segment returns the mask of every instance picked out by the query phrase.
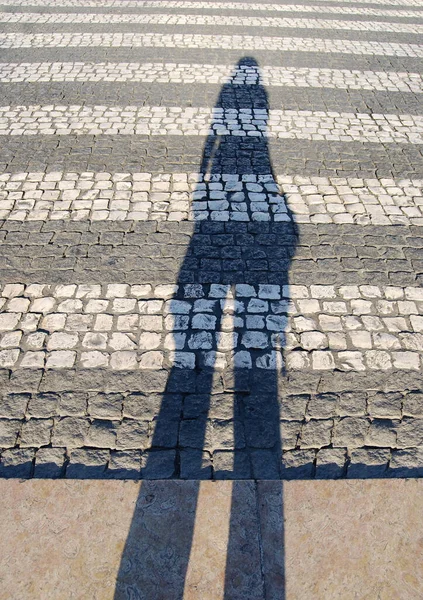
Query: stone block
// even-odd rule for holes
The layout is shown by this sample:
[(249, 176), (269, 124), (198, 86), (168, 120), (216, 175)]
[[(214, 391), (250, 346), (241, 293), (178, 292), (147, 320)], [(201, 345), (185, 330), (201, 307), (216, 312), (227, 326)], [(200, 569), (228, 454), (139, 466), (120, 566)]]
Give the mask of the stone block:
[(53, 425), (53, 419), (41, 419), (31, 418), (31, 419), (23, 423), (22, 426), (20, 438), (20, 447), (38, 447), (50, 444)]
[(302, 421), (286, 421), (282, 420), (280, 423), (280, 444), (284, 450), (295, 449), (299, 444), (299, 439), (302, 426)]
[(138, 450), (129, 450), (125, 451), (121, 451), (111, 452), (106, 474), (109, 478), (118, 479), (139, 479), (141, 474), (141, 452)]
[(58, 395), (58, 406), (57, 411), (60, 416), (84, 416), (87, 414), (87, 410), (88, 394), (84, 392), (74, 392), (63, 392)]
[(334, 447), (340, 447), (357, 448), (364, 445), (365, 436), (370, 426), (370, 423), (367, 419), (358, 417), (345, 417), (335, 421), (334, 431), (332, 441)]
[(390, 458), (390, 449), (384, 449), (362, 448), (358, 448), (351, 451), (350, 462), (347, 469), (347, 478), (363, 478), (384, 477), (387, 472), (388, 462)]
[(141, 455), (141, 465), (142, 469), (141, 473), (143, 479), (168, 479), (174, 477), (176, 474), (176, 451), (172, 449), (173, 450), (153, 450)]
[(393, 421), (389, 419), (374, 419), (371, 423), (365, 438), (365, 445), (372, 446), (377, 446), (387, 448), (397, 447), (397, 429), (400, 421)]
[(180, 477), (183, 479), (193, 479), (198, 480), (211, 479), (212, 475), (212, 464), (210, 454), (201, 450), (190, 448), (180, 450)]
[(419, 446), (423, 446), (423, 419), (406, 417), (398, 426), (397, 431), (397, 444), (398, 448), (403, 448)]
[(32, 475), (33, 461), (35, 453), (34, 449), (27, 448), (23, 449), (19, 448), (15, 448), (6, 450), (1, 453), (0, 462), (0, 477), (13, 478), (28, 478)]
[(70, 452), (69, 463), (66, 468), (66, 478), (85, 479), (91, 479), (104, 478), (106, 474), (106, 469), (110, 456), (109, 450), (99, 449), (75, 449)]
[(84, 439), (84, 445), (101, 448), (109, 448), (114, 449), (116, 445), (116, 438), (118, 425), (117, 422), (105, 420), (96, 420), (98, 419), (92, 421)]
[(47, 447), (37, 450), (35, 459), (34, 474), (34, 478), (57, 478), (63, 476), (65, 471), (65, 458), (66, 460), (65, 448), (45, 448)]
[(52, 446), (64, 446), (68, 448), (76, 448), (83, 445), (87, 433), (90, 426), (90, 422), (88, 418), (78, 417), (64, 417), (55, 421), (53, 432), (52, 441)]
[(196, 419), (182, 420), (180, 424), (179, 439), (179, 445), (185, 448), (206, 449), (212, 450), (211, 449), (213, 445), (212, 436), (212, 428), (211, 423), (204, 414), (202, 416)]
[(30, 394), (16, 394), (10, 393), (3, 396), (0, 402), (0, 417), (5, 417), (9, 419), (14, 418), (22, 419), (26, 412), (29, 401), (31, 397)]
[(18, 434), (20, 431), (23, 424), (22, 421), (14, 419), (0, 419), (0, 448), (13, 448), (16, 444)]
[(388, 475), (395, 477), (404, 477), (408, 478), (415, 477), (423, 477), (423, 447), (419, 447), (415, 448), (412, 448), (400, 450), (392, 450), (391, 459), (389, 465)]
[(341, 416), (364, 416), (367, 411), (367, 400), (365, 392), (343, 392), (339, 394), (338, 405), (338, 414)]
[(323, 420), (317, 420), (313, 419), (303, 424), (301, 431), (300, 442), (299, 444), (301, 448), (320, 448), (330, 444), (333, 426), (333, 422), (331, 419)]
[(307, 405), (307, 416), (313, 418), (321, 419), (333, 417), (337, 415), (338, 397), (336, 394), (324, 393), (325, 394), (312, 395)]
[(301, 450), (291, 450), (283, 453), (281, 460), (281, 474), (283, 479), (308, 479), (313, 477), (314, 473), (314, 463), (316, 455), (315, 450)]
[(408, 392), (403, 398), (403, 412), (405, 416), (423, 417), (423, 392)]
[(343, 477), (346, 472), (347, 453), (346, 448), (323, 448), (317, 452), (316, 469), (316, 478), (321, 479), (335, 479)]
[(244, 424), (239, 420), (214, 420), (212, 423), (212, 446), (214, 450), (224, 450), (241, 449), (245, 448), (246, 442), (245, 444)]
[(41, 393), (37, 394), (33, 394), (30, 399), (28, 404), (27, 415), (30, 417), (46, 418), (58, 416), (59, 394), (55, 393), (47, 394), (49, 393)]
[(128, 419), (124, 419), (117, 427), (117, 433), (116, 446), (117, 448), (126, 450), (133, 449), (145, 449), (149, 443), (148, 421), (143, 421)]
[(92, 417), (97, 418), (120, 419), (122, 415), (122, 407), (124, 399), (121, 393), (104, 393), (100, 392), (99, 394), (93, 395), (88, 398), (88, 414)]
[(237, 479), (248, 479), (252, 476), (251, 471), (249, 457), (245, 451), (241, 450), (237, 450), (233, 451), (229, 450), (217, 450), (213, 452), (213, 464), (214, 478), (219, 480), (226, 479), (234, 480)]
[(306, 408), (308, 403), (310, 399), (310, 395), (286, 395), (286, 396), (282, 394), (279, 400), (280, 406), (280, 418), (290, 420), (299, 420), (304, 418), (306, 413)]
[(250, 452), (252, 467), (252, 476), (254, 479), (265, 480), (276, 480), (280, 478), (280, 452), (268, 449), (255, 449)]

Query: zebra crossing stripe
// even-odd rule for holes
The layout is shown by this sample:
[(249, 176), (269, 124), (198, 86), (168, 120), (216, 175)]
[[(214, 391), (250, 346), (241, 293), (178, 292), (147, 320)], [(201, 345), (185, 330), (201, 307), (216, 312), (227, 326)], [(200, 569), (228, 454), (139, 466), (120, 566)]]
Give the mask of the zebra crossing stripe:
[(81, 368), (109, 368), (113, 370), (154, 370), (175, 368), (194, 369), (197, 363), (218, 369), (239, 368), (280, 369), (285, 362), (289, 370), (308, 369), (318, 371), (338, 369), (344, 371), (388, 370), (392, 368), (419, 371), (423, 364), (423, 292), (421, 288), (365, 285), (342, 286), (338, 289), (331, 285), (228, 285), (174, 284), (160, 285), (115, 283), (107, 285), (78, 285), (70, 282), (64, 285), (30, 284), (7, 284), (0, 289), (0, 368), (56, 369)]
[(312, 111), (245, 109), (240, 110), (202, 107), (174, 107), (77, 105), (15, 106), (0, 107), (0, 135), (98, 135), (102, 134), (117, 135), (186, 135), (195, 136), (218, 135), (240, 137), (264, 137), (326, 141), (385, 143), (395, 142), (417, 144), (423, 144), (423, 116)]
[[(94, 7), (103, 8), (142, 8), (201, 9), (224, 11), (226, 10), (272, 12), (307, 12), (332, 13), (339, 14), (340, 10), (338, 6), (325, 6), (309, 4), (287, 4), (231, 2), (202, 2), (186, 0), (161, 0), (160, 5), (154, 0), (61, 0), (60, 7), (68, 7), (89, 8)], [(405, 9), (398, 10), (385, 8), (380, 9), (358, 6), (342, 6), (342, 14), (403, 17), (412, 18), (421, 18), (423, 14), (419, 11), (412, 11)], [(1, 5), (44, 7), (52, 6), (56, 8), (58, 3), (54, 0), (5, 0)], [(415, 6), (421, 9), (421, 4), (417, 1), (402, 2), (393, 0), (385, 2), (381, 0), (371, 4), (379, 4), (399, 6)]]
[(339, 30), (348, 31), (367, 31), (374, 32), (420, 34), (423, 32), (423, 24), (407, 23), (382, 22), (323, 19), (264, 17), (253, 17), (214, 15), (140, 14), (113, 13), (0, 13), (0, 22), (7, 23), (56, 24), (148, 24), (172, 26), (187, 26), (195, 25), (241, 27), (261, 27), (307, 29), (323, 29), (333, 31)]
[(94, 47), (131, 48), (144, 47), (194, 49), (218, 49), (252, 51), (261, 50), (282, 52), (333, 53), (352, 55), (387, 56), (418, 58), (423, 58), (423, 45), (391, 42), (359, 41), (339, 39), (300, 38), (257, 36), (245, 36), (190, 34), (130, 33), (47, 33), (27, 34), (12, 32), (14, 33), (0, 33), (0, 48), (52, 48), (75, 47)]
[[(321, 12), (329, 7), (318, 5), (316, 6), (313, 1), (306, 5), (291, 5), (251, 2), (253, 3), (237, 2), (198, 2), (183, 0), (162, 0), (159, 5), (156, 0), (61, 0), (60, 5), (64, 7), (87, 7), (130, 8), (155, 8), (159, 6), (169, 8), (216, 8), (220, 10), (241, 10), (264, 11), (290, 11), (297, 9), (309, 10), (315, 8)], [(4, 6), (22, 6), (45, 7), (52, 6), (57, 8), (57, 0), (2, 0), (1, 4)], [(372, 0), (370, 4), (387, 6), (422, 7), (420, 0)], [(352, 6), (346, 7), (342, 7), (342, 12), (355, 9), (354, 4), (364, 4), (363, 0), (325, 0), (325, 3), (333, 2), (339, 4), (347, 3)], [(339, 13), (341, 9), (335, 6), (335, 10)]]
[(260, 83), (268, 87), (309, 87), (383, 91), (394, 91), (423, 93), (423, 77), (417, 73), (376, 72), (341, 69), (262, 66), (258, 69), (243, 64), (234, 70), (231, 65), (156, 63), (115, 63), (111, 62), (93, 63), (71, 62), (51, 62), (35, 63), (25, 62), (23, 63), (0, 63), (0, 79), (1, 83), (92, 82), (100, 81), (109, 82), (176, 83), (186, 84), (191, 83), (224, 84), (230, 81), (235, 85), (254, 85)]
[(280, 222), (293, 220), (299, 223), (329, 223), (367, 225), (410, 225), (423, 226), (423, 180), (340, 178), (244, 174), (215, 174), (208, 176), (196, 173), (128, 173), (86, 172), (81, 174), (70, 172), (4, 173), (0, 175), (0, 219), (14, 221), (86, 220), (97, 221), (133, 220), (138, 221), (156, 220), (161, 221), (198, 221), (206, 219), (217, 221), (269, 221)]

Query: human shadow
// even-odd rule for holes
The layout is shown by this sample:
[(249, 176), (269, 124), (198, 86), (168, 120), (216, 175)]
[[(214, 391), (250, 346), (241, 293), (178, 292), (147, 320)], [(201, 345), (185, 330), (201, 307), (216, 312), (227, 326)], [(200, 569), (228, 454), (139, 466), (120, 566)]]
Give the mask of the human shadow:
[[(172, 365), (158, 413), (152, 423), (151, 447), (145, 455), (141, 478), (148, 480), (168, 478), (190, 480), (184, 491), (177, 481), (164, 485), (157, 480), (143, 483), (122, 557), (114, 599), (183, 599), (192, 544), (200, 483), (204, 479), (233, 479), (224, 587), (226, 600), (284, 598), (283, 524), (283, 493), (282, 481), (271, 499), (261, 497), (256, 483), (261, 480), (282, 480), (282, 442), (280, 428), (280, 408), (283, 400), (277, 386), (284, 375), (283, 358), (289, 306), (289, 264), (295, 250), (297, 236), (294, 222), (274, 175), (268, 144), (269, 102), (255, 58), (246, 57), (238, 62), (230, 79), (222, 88), (214, 109), (210, 131), (206, 141), (192, 198), (193, 234), (179, 273), (176, 292), (165, 308), (166, 318), (172, 327), (164, 343)], [(270, 553), (260, 548), (257, 531), (268, 529), (270, 520), (275, 542)], [(264, 567), (255, 563), (268, 560)]]

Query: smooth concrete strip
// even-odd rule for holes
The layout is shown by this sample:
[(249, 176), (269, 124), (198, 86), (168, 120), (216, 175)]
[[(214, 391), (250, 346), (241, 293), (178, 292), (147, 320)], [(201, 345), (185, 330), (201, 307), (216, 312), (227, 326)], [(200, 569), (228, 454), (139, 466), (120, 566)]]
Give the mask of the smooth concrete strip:
[(3, 559), (0, 565), (1, 599), (94, 598), (98, 600), (129, 598), (204, 600), (236, 599), (273, 600), (319, 600), (372, 598), (417, 600), (423, 596), (422, 557), (422, 538), (423, 482), (419, 480), (350, 481), (240, 482), (152, 482), (139, 483), (111, 481), (20, 481), (2, 480), (0, 486), (3, 507), (0, 531), (0, 551)]

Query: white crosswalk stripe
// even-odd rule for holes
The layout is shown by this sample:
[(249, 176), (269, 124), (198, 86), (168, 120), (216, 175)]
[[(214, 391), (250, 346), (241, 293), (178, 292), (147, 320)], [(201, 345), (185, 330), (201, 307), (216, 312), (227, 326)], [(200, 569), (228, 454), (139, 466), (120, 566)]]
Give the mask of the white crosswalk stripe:
[[(192, 9), (223, 10), (272, 11), (279, 12), (314, 11), (325, 12), (331, 9), (339, 13), (340, 9), (336, 7), (324, 6), (311, 2), (307, 4), (288, 4), (232, 2), (215, 2), (180, 0), (140, 0), (60, 0), (60, 7), (76, 7), (81, 8), (85, 7), (112, 8), (185, 8)], [(421, 11), (408, 11), (380, 10), (364, 7), (355, 7), (354, 4), (364, 4), (363, 0), (325, 0), (325, 2), (347, 3), (353, 6), (342, 6), (342, 14), (390, 14), (401, 17), (403, 13), (409, 13), (413, 16), (421, 16)], [(58, 7), (57, 0), (2, 0), (1, 5), (44, 7)], [(420, 0), (372, 0), (370, 4), (422, 8)]]
[(40, 33), (34, 34), (12, 33), (0, 33), (0, 48), (32, 48), (95, 47), (125, 47), (129, 48), (144, 47), (200, 49), (219, 49), (252, 51), (257, 50), (280, 51), (280, 52), (337, 53), (351, 55), (387, 56), (408, 57), (423, 57), (423, 45), (391, 42), (359, 41), (336, 39), (302, 38), (254, 36), (239, 35), (171, 34), (149, 33), (142, 34), (132, 33), (84, 33)]
[(138, 24), (150, 24), (171, 26), (198, 25), (240, 27), (261, 27), (328, 30), (359, 31), (419, 34), (423, 33), (423, 24), (370, 21), (363, 21), (324, 19), (256, 17), (209, 15), (140, 14), (136, 13), (132, 14), (120, 13), (116, 14), (104, 13), (0, 13), (0, 23), (60, 24), (121, 24), (125, 23)]
[(224, 174), (203, 175), (195, 173), (154, 174), (150, 173), (96, 173), (49, 172), (45, 173), (5, 173), (0, 176), (0, 219), (16, 221), (81, 220), (105, 221), (132, 220), (136, 221), (157, 220), (181, 221), (210, 219), (216, 221), (270, 221), (281, 222), (293, 219), (299, 223), (347, 223), (361, 225), (410, 225), (423, 226), (423, 180), (365, 180), (357, 178), (292, 177), (284, 175)]
[[(240, 368), (280, 369), (285, 360), (290, 369), (330, 370), (338, 368), (344, 371), (389, 370), (394, 365), (397, 369), (418, 370), (423, 367), (423, 290), (411, 287), (343, 286), (337, 291), (333, 286), (226, 285), (194, 286), (187, 285), (181, 300), (172, 299), (180, 286), (172, 285), (130, 285), (119, 283), (108, 285), (77, 285), (70, 282), (65, 285), (5, 285), (0, 294), (0, 368), (109, 368), (119, 370), (176, 368), (194, 369), (198, 353), (206, 366), (222, 369), (230, 365)], [(284, 348), (284, 357), (280, 350), (281, 342)]]
[(407, 115), (393, 115), (312, 111), (249, 109), (211, 109), (207, 107), (163, 107), (60, 105), (0, 107), (0, 135), (97, 135), (101, 134), (118, 135), (180, 135), (203, 136), (211, 134), (220, 135), (337, 141), (363, 141), (375, 143), (387, 143), (396, 142), (416, 144), (423, 144), (423, 116)]
[(224, 84), (230, 81), (235, 85), (243, 84), (252, 85), (259, 83), (268, 87), (308, 87), (410, 92), (423, 93), (423, 77), (418, 73), (375, 72), (340, 69), (260, 66), (260, 72), (255, 68), (243, 65), (235, 69), (231, 65), (156, 63), (110, 63), (53, 62), (27, 63), (0, 63), (0, 81), (4, 83), (86, 82), (104, 81), (109, 82), (175, 83), (188, 84), (193, 83)]

